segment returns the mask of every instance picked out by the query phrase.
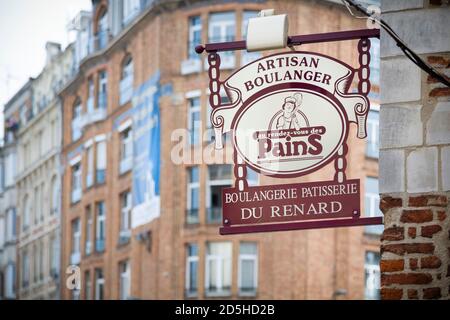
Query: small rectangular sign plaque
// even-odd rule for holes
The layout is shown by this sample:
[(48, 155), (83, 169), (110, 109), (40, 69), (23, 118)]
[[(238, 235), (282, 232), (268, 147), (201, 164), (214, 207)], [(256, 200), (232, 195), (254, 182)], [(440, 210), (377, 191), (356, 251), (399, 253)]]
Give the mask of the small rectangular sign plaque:
[(243, 191), (233, 188), (224, 189), (222, 194), (223, 212), (223, 224), (226, 229), (235, 226), (282, 223), (315, 220), (346, 218), (354, 218), (360, 216), (360, 180), (347, 180), (343, 183), (337, 183), (333, 181), (327, 181), (291, 184), (275, 185), (255, 187), (249, 187)]

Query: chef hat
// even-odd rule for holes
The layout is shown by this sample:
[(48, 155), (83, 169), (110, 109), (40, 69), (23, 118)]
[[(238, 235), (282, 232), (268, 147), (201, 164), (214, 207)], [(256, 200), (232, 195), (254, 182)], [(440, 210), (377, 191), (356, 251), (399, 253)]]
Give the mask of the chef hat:
[(287, 96), (284, 100), (284, 103), (291, 103), (295, 105), (297, 104), (297, 102), (295, 98), (291, 96), (288, 97)]

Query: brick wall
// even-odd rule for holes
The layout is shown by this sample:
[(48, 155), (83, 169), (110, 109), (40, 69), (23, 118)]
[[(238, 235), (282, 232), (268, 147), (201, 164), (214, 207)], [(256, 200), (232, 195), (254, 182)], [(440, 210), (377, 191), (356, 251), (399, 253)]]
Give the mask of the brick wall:
[[(388, 36), (382, 32), (381, 45), (381, 87), (380, 136), (381, 143), (380, 162), (380, 186), (381, 198), (380, 207), (385, 216), (385, 230), (382, 237), (381, 254), (381, 291), (382, 299), (430, 299), (449, 298), (450, 276), (450, 255), (449, 206), (448, 199), (450, 187), (450, 89), (423, 72), (404, 56)], [(450, 76), (450, 19), (450, 7), (442, 1), (382, 1), (382, 16), (409, 46), (440, 72)]]

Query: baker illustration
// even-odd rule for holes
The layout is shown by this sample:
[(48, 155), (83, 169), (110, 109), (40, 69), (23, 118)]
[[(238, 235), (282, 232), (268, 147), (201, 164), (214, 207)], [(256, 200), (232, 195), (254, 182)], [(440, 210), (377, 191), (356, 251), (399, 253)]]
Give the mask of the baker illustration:
[(300, 130), (300, 124), (296, 113), (298, 107), (300, 107), (303, 98), (301, 93), (297, 93), (293, 95), (286, 97), (282, 106), (282, 114), (277, 118), (276, 123), (276, 127), (278, 130), (285, 129), (293, 129)]

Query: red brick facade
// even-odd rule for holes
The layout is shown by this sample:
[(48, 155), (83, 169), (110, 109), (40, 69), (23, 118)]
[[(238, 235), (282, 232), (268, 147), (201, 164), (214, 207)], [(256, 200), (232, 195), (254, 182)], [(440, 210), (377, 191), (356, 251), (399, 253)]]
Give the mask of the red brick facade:
[[(289, 13), (290, 34), (304, 34), (364, 28), (364, 23), (349, 16), (343, 7), (320, 1), (220, 2), (214, 4), (194, 1), (192, 5), (168, 6), (161, 10), (151, 10), (104, 50), (85, 59), (78, 77), (62, 93), (64, 124), (63, 153), (64, 176), (63, 180), (62, 269), (70, 265), (72, 221), (81, 218), (81, 261), (82, 287), (87, 283), (83, 276), (88, 272), (91, 279), (91, 297), (95, 296), (95, 268), (102, 268), (105, 282), (104, 299), (119, 299), (119, 263), (128, 260), (131, 267), (131, 296), (144, 299), (185, 299), (186, 263), (186, 246), (191, 243), (198, 244), (198, 292), (195, 298), (205, 299), (205, 266), (207, 243), (221, 241), (230, 242), (232, 247), (231, 291), (227, 298), (238, 298), (239, 248), (241, 242), (256, 242), (258, 251), (258, 285), (255, 299), (364, 299), (364, 259), (366, 251), (379, 252), (379, 238), (365, 236), (363, 227), (229, 236), (218, 235), (219, 224), (207, 223), (205, 207), (207, 166), (204, 162), (199, 165), (200, 179), (200, 197), (199, 224), (186, 225), (187, 181), (187, 170), (191, 165), (176, 165), (171, 160), (171, 152), (174, 144), (171, 140), (172, 132), (178, 128), (186, 128), (188, 103), (185, 97), (187, 92), (200, 89), (201, 117), (206, 121), (208, 77), (205, 71), (184, 76), (180, 75), (180, 63), (187, 58), (188, 18), (198, 14), (202, 20), (202, 41), (207, 42), (208, 16), (211, 12), (233, 11), (236, 16), (236, 36), (240, 38), (243, 11), (273, 8), (280, 13)], [(161, 85), (171, 85), (171, 95), (163, 95), (160, 100), (161, 140), (161, 210), (159, 218), (134, 230), (128, 244), (119, 245), (120, 194), (131, 188), (131, 173), (119, 175), (120, 140), (114, 123), (131, 108), (131, 102), (119, 106), (119, 84), (123, 59), (129, 53), (133, 59), (135, 88), (159, 70), (161, 75)], [(108, 92), (107, 115), (104, 120), (86, 126), (80, 139), (72, 143), (71, 131), (72, 109), (76, 98), (80, 97), (85, 111), (88, 92), (88, 78), (92, 76), (96, 84), (99, 70), (106, 70), (108, 75)], [(107, 149), (106, 183), (85, 188), (86, 151), (82, 148), (86, 142), (106, 133)], [(84, 254), (86, 216), (86, 206), (93, 208), (98, 201), (105, 201), (106, 223), (106, 240), (104, 253)], [(378, 162), (365, 156), (365, 141), (356, 139), (356, 131), (353, 127), (350, 133), (347, 176), (352, 178), (378, 177)], [(350, 64), (357, 65), (357, 51), (355, 42), (309, 45), (296, 49), (309, 50), (331, 55)], [(73, 204), (70, 199), (72, 182), (70, 160), (81, 154), (83, 190), (81, 200)], [(329, 165), (319, 172), (295, 181), (309, 181), (330, 179), (333, 174), (333, 166)], [(72, 293), (63, 286), (62, 297), (70, 300)], [(263, 176), (260, 183), (265, 184), (275, 181)], [(240, 54), (236, 52), (236, 66), (240, 65)], [(223, 71), (222, 79), (229, 75), (231, 71)], [(84, 286), (80, 298), (86, 298)], [(337, 291), (344, 291), (346, 295), (338, 296)], [(398, 234), (394, 231), (390, 237), (397, 238)], [(220, 158), (223, 154), (217, 153), (213, 157)], [(394, 268), (400, 268), (400, 262)]]

